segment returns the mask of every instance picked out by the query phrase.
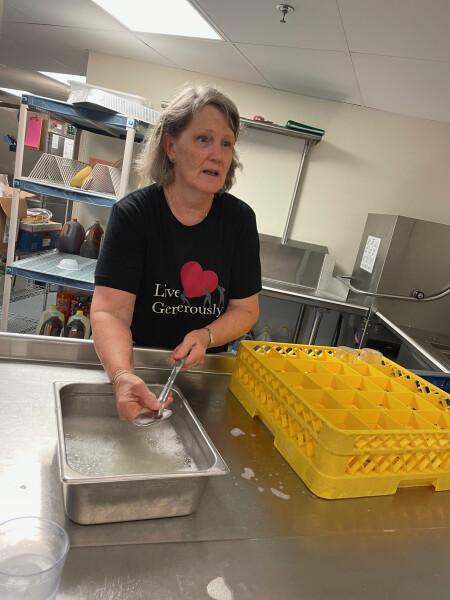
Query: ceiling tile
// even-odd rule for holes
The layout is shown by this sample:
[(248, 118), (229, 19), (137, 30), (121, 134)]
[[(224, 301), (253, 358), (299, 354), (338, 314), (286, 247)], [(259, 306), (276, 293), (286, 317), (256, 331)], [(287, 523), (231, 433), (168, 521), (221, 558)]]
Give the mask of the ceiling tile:
[(20, 22), (29, 23), (36, 22), (36, 20), (21, 12), (6, 2), (3, 7), (2, 20), (3, 30), (5, 27), (6, 23), (11, 22)]
[(217, 0), (196, 0), (193, 4), (197, 5), (210, 20), (214, 22), (230, 41), (240, 43), (335, 50), (346, 50), (347, 46), (339, 14), (335, 0), (298, 0), (290, 3), (296, 10), (286, 15), (286, 23), (280, 23), (283, 14), (276, 9), (277, 3), (272, 0), (246, 0), (245, 2)]
[(450, 1), (444, 0), (337, 0), (350, 50), (354, 52), (402, 57), (450, 61)]
[(450, 63), (368, 55), (364, 54), (352, 54), (353, 60), (365, 106), (401, 114), (446, 122), (450, 122)]
[[(9, 23), (7, 37), (15, 42), (11, 44), (11, 56), (8, 63), (14, 66), (24, 67), (34, 70), (42, 70), (56, 72), (63, 72), (82, 75), (86, 72), (88, 53), (86, 49), (81, 49), (75, 53), (70, 45), (69, 33), (63, 28), (65, 35), (60, 37), (57, 30), (61, 28), (37, 24), (31, 24)], [(49, 61), (55, 64), (55, 68), (50, 69), (41, 65), (47, 65)]]
[[(78, 64), (74, 64), (73, 60), (68, 64), (65, 63), (62, 56), (63, 52), (46, 53), (24, 42), (19, 38), (15, 39), (2, 35), (0, 39), (0, 48), (1, 64), (13, 68), (48, 71), (51, 72), (70, 73), (84, 75), (86, 71), (88, 54), (87, 52), (78, 56)], [(51, 57), (57, 55), (58, 59)]]
[(169, 59), (180, 68), (243, 82), (259, 85), (268, 85), (267, 81), (256, 71), (233, 45), (227, 42), (215, 41), (181, 37), (162, 35), (138, 33), (139, 37), (160, 53)]
[(361, 105), (362, 100), (350, 59), (347, 53), (315, 50), (306, 50), (294, 48), (282, 48), (239, 44), (238, 47), (256, 68), (270, 83), (274, 88), (309, 96)]
[[(129, 59), (152, 62), (166, 66), (174, 66), (171, 62), (149, 47), (130, 32), (113, 32), (102, 30), (29, 24), (10, 24), (7, 35), (16, 40), (26, 40), (27, 46), (31, 47), (35, 53), (34, 62), (38, 60), (38, 56), (49, 57), (57, 55), (59, 61), (71, 66), (70, 73), (85, 75), (89, 50), (101, 53), (124, 57)], [(38, 70), (49, 70), (42, 68)]]
[(90, 0), (6, 0), (6, 5), (11, 6), (29, 17), (42, 24), (57, 25), (65, 25), (76, 27), (103, 29), (113, 31), (127, 31), (126, 28), (117, 21), (110, 15), (96, 4)]

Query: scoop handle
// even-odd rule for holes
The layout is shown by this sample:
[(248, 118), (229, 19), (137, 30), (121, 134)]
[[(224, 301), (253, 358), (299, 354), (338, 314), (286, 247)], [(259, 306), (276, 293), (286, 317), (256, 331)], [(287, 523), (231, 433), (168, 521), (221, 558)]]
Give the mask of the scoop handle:
[(186, 358), (183, 358), (176, 361), (169, 377), (161, 393), (158, 398), (158, 401), (162, 404), (158, 412), (158, 417), (162, 416), (165, 404), (168, 394), (171, 389), (176, 377), (183, 366), (185, 362)]

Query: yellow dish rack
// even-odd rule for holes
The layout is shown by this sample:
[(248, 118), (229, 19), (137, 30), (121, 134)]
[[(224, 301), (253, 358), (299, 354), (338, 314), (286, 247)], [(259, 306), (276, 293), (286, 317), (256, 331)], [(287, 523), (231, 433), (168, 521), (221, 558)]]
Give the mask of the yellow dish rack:
[(239, 346), (229, 388), (252, 417), (258, 416), (274, 435), (274, 445), (312, 492), (320, 497), (331, 499), (394, 494), (399, 486), (432, 485), (437, 491), (450, 489), (450, 395), (384, 357), (381, 365), (370, 365), (359, 359), (353, 364), (336, 359), (336, 348), (330, 347), (243, 341)]

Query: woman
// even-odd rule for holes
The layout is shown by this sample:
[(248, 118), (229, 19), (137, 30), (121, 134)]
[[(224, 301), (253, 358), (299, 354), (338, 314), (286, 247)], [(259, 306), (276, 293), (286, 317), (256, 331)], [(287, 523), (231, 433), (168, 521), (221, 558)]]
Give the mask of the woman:
[(139, 174), (156, 183), (131, 193), (114, 205), (97, 265), (91, 319), (96, 351), (115, 388), (119, 417), (130, 423), (141, 411), (160, 408), (160, 404), (141, 379), (134, 374), (132, 344), (174, 349), (170, 362), (186, 357), (183, 371), (201, 364), (208, 348), (218, 351), (226, 349), (227, 343), (246, 333), (259, 318), (258, 293), (261, 288), (261, 273), (259, 257), (259, 242), (254, 213), (250, 207), (227, 192), (233, 183), (235, 170), (240, 165), (235, 149), (240, 124), (238, 110), (229, 98), (214, 88), (203, 85), (188, 85), (181, 90), (169, 104), (146, 142), (138, 161)]

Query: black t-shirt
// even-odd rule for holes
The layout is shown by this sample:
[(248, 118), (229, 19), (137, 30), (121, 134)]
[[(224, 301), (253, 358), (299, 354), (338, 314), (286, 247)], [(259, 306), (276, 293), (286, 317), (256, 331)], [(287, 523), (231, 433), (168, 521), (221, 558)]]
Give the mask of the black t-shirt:
[(226, 310), (229, 299), (243, 299), (261, 291), (261, 271), (259, 255), (259, 240), (254, 211), (246, 204), (229, 193), (216, 194), (209, 212), (203, 221), (193, 226), (185, 226), (174, 217), (167, 204), (162, 187), (154, 184), (130, 193), (113, 206), (95, 272), (95, 284), (126, 291), (136, 295), (136, 299), (131, 328), (134, 342), (141, 345), (169, 348), (176, 347), (188, 332), (210, 324)]

